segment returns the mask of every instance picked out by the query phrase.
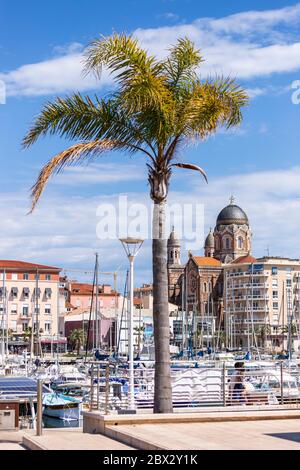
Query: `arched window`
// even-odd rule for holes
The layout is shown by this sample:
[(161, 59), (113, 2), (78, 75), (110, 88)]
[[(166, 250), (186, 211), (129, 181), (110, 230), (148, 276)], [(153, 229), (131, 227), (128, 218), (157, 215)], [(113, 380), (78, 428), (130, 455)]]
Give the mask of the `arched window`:
[(203, 292), (206, 293), (207, 291), (207, 284), (205, 281), (203, 284)]
[(240, 235), (240, 237), (238, 237), (238, 247), (239, 249), (243, 249), (243, 244), (244, 246), (243, 239)]
[(212, 290), (212, 284), (210, 280), (208, 284), (209, 291), (211, 294)]
[(228, 237), (227, 236), (224, 240), (223, 244), (224, 244), (225, 249), (230, 249), (231, 247), (231, 239)]

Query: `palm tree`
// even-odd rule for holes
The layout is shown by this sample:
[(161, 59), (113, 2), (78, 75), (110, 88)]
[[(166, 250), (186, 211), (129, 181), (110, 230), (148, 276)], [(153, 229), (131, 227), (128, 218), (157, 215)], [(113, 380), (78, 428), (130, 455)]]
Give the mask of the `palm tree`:
[(37, 117), (23, 141), (25, 147), (32, 145), (38, 138), (47, 134), (56, 134), (77, 142), (51, 159), (42, 169), (32, 189), (32, 211), (40, 197), (50, 177), (71, 165), (80, 165), (110, 151), (121, 151), (131, 154), (143, 154), (146, 159), (151, 198), (154, 204), (152, 245), (153, 259), (153, 308), (155, 347), (155, 387), (154, 412), (172, 412), (172, 404), (169, 341), (167, 254), (165, 226), (165, 212), (170, 180), (174, 167), (199, 171), (206, 179), (205, 173), (199, 166), (176, 161), (176, 155), (188, 142), (204, 140), (221, 126), (228, 128), (238, 125), (242, 121), (241, 108), (247, 104), (248, 98), (246, 92), (236, 84), (233, 79), (220, 77), (203, 81), (196, 74), (204, 58), (188, 38), (179, 39), (170, 49), (168, 56), (162, 61), (150, 55), (130, 36), (115, 34), (94, 41), (86, 50), (85, 61), (85, 71), (100, 76), (103, 66), (110, 71), (117, 85), (112, 94), (105, 98), (83, 96), (79, 93), (47, 103)]
[(86, 335), (83, 329), (75, 329), (73, 330), (72, 331), (70, 337), (69, 336), (70, 341), (73, 345), (74, 349), (76, 348), (77, 352), (77, 356), (79, 356), (81, 347), (84, 344)]
[(268, 324), (261, 324), (263, 325), (256, 326), (254, 330), (255, 334), (259, 335), (261, 343), (263, 349), (265, 349), (266, 344), (267, 336), (271, 334), (271, 326)]

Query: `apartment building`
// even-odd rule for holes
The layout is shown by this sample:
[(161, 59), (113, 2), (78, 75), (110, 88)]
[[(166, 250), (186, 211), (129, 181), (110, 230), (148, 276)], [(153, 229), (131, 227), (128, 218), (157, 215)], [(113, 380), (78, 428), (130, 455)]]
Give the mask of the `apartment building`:
[(27, 330), (33, 326), (34, 330), (40, 332), (40, 338), (43, 343), (57, 341), (58, 329), (58, 306), (59, 278), (60, 268), (25, 262), (21, 261), (5, 260), (0, 260), (0, 330), (3, 331), (9, 330), (14, 336), (22, 336)]
[(265, 257), (257, 259), (247, 254), (235, 260), (229, 264), (223, 265), (224, 271), (224, 302), (225, 326), (229, 347), (267, 347), (273, 350), (298, 350), (299, 343), (300, 311), (300, 260), (280, 257)]

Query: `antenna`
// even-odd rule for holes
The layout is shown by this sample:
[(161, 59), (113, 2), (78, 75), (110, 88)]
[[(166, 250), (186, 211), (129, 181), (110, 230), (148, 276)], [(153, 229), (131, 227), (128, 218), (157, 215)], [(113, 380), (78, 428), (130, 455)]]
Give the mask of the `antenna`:
[(268, 245), (265, 250), (267, 253), (268, 258), (270, 255), (269, 245)]

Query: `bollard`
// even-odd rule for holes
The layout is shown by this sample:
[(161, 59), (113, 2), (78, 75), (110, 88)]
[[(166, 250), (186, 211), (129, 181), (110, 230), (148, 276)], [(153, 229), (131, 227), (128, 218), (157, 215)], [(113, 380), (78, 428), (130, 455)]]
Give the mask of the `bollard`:
[(283, 402), (283, 364), (281, 361), (280, 370), (280, 378), (281, 376), (280, 383), (280, 387), (281, 401), (281, 405), (285, 404)]
[(100, 393), (100, 367), (98, 364), (97, 373), (97, 410), (99, 410)]
[(109, 375), (110, 371), (109, 364), (107, 364), (106, 369), (106, 374), (105, 379), (106, 377), (105, 388), (105, 414), (108, 414), (109, 396), (110, 385), (109, 380)]
[(226, 369), (225, 362), (223, 362), (222, 377), (222, 382), (223, 402), (223, 406), (226, 407)]
[(42, 394), (43, 388), (43, 383), (41, 379), (38, 379), (37, 384), (37, 405), (36, 424), (36, 435), (41, 437), (42, 433), (42, 424), (43, 400)]
[(90, 406), (89, 411), (92, 411), (93, 409), (94, 391), (94, 366), (92, 363), (91, 368), (91, 377), (90, 394)]

